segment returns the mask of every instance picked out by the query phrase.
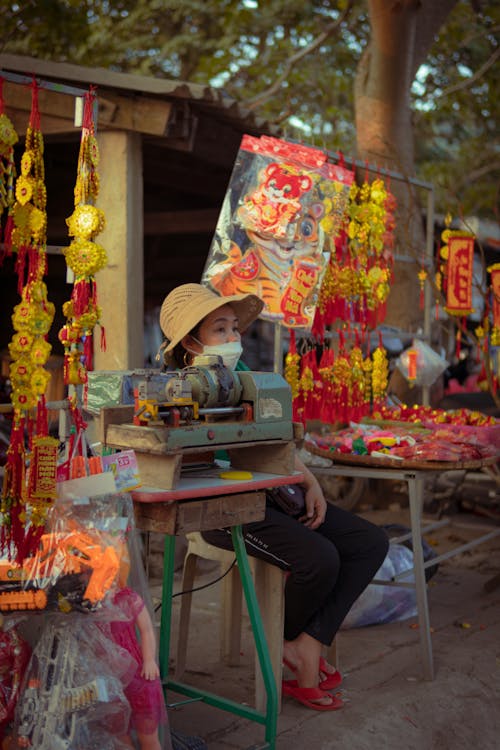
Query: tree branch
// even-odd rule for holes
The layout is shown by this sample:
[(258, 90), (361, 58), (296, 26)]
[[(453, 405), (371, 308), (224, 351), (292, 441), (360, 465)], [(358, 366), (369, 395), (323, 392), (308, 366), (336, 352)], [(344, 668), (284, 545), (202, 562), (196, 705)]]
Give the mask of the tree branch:
[(443, 90), (440, 95), (440, 98), (470, 87), (474, 82), (481, 78), (488, 69), (493, 66), (500, 56), (500, 48), (497, 48), (490, 57), (471, 77), (464, 80)]
[(245, 103), (246, 108), (252, 111), (266, 102), (271, 96), (277, 92), (281, 85), (287, 78), (294, 65), (317, 48), (331, 35), (338, 30), (349, 14), (352, 8), (354, 0), (348, 0), (346, 7), (339, 17), (325, 28), (312, 42), (289, 57), (285, 64), (282, 74), (267, 89), (251, 99), (247, 100)]
[(462, 180), (456, 182), (456, 189), (458, 190), (469, 183), (474, 182), (478, 180), (486, 175), (494, 172), (500, 170), (500, 161), (494, 161), (484, 165), (474, 170), (463, 177)]

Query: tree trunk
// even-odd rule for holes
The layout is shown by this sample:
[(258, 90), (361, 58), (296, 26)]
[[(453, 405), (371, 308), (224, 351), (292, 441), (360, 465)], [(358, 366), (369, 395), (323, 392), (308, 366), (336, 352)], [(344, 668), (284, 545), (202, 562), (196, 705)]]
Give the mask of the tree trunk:
[[(410, 93), (412, 83), (419, 66), (424, 61), (439, 29), (458, 0), (368, 0), (371, 28), (370, 42), (360, 62), (355, 81), (355, 112), (358, 158), (402, 174), (406, 178), (414, 177), (414, 145)], [(423, 326), (423, 313), (419, 303), (420, 291), (418, 275), (425, 252), (425, 233), (419, 196), (416, 189), (408, 182), (392, 179), (389, 186), (398, 201), (394, 276), (387, 307), (386, 323), (410, 332), (416, 332)]]

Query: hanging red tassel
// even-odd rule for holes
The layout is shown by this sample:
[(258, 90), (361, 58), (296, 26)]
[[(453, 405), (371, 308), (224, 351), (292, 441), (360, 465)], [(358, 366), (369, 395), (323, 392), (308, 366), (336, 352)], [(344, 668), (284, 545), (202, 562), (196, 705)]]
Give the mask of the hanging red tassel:
[(457, 329), (456, 338), (456, 342), (455, 353), (457, 358), (461, 357), (460, 356), (461, 350), (461, 345), (462, 333), (460, 328)]
[(85, 368), (89, 371), (93, 369), (93, 337), (91, 331), (87, 331), (83, 338), (83, 350), (84, 364)]

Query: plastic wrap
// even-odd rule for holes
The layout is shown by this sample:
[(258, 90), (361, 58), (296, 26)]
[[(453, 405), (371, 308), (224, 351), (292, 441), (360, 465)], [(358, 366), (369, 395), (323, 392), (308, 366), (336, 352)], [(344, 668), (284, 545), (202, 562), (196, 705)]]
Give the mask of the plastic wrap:
[(131, 671), (131, 659), (127, 652), (111, 645), (92, 619), (76, 615), (68, 619), (60, 616), (47, 617), (40, 637), (33, 650), (16, 708), (13, 735), (14, 746), (35, 748), (39, 750), (125, 750), (128, 746), (119, 739), (126, 734), (130, 716), (130, 708), (123, 691), (122, 682)]
[[(381, 585), (371, 583), (357, 599), (343, 622), (342, 629), (362, 627), (375, 624), (381, 624), (404, 620), (417, 615), (416, 594), (415, 589), (403, 587)], [(387, 555), (382, 565), (374, 576), (375, 579), (390, 581), (396, 575), (413, 567), (413, 552), (405, 546), (400, 544), (391, 544)], [(403, 581), (407, 583), (415, 581), (413, 574), (404, 577)]]
[[(401, 353), (395, 362), (396, 366), (405, 378), (415, 385), (424, 386), (431, 386), (437, 379), (447, 368), (449, 364), (445, 359), (438, 354), (427, 344), (421, 340), (415, 339), (410, 347)], [(411, 362), (411, 352), (415, 352), (415, 371), (413, 376), (411, 371), (412, 367)]]
[(221, 211), (201, 282), (223, 296), (251, 292), (257, 294), (266, 303), (261, 317), (284, 322), (285, 326), (311, 328), (322, 280), (336, 237), (340, 232), (354, 175), (352, 171), (328, 162), (326, 154), (320, 150), (266, 136), (257, 138), (245, 134), (242, 140)]
[(120, 371), (116, 371), (94, 370), (87, 373), (87, 382), (84, 389), (84, 405), (86, 410), (94, 415), (99, 414), (101, 408), (119, 405), (133, 405), (134, 401), (132, 375), (133, 371), (126, 370)]
[(129, 564), (122, 566), (119, 576), (119, 584), (112, 597), (108, 598), (99, 615), (99, 626), (109, 640), (130, 654), (134, 665), (130, 679), (123, 683), (125, 695), (131, 706), (131, 713), (129, 730), (132, 736), (136, 734), (146, 736), (162, 735), (161, 747), (165, 750), (171, 748), (169, 726), (159, 674), (157, 655), (158, 648), (154, 623), (154, 611), (143, 563), (143, 553), (141, 537), (135, 526), (132, 505), (129, 495), (121, 495), (122, 515), (128, 518), (127, 526), (122, 536), (127, 552), (123, 557), (127, 559)]
[(3, 740), (7, 727), (13, 718), (21, 687), (21, 683), (31, 654), (31, 648), (29, 644), (21, 634), (14, 618), (5, 618), (0, 629), (0, 744)]
[(106, 495), (101, 497), (80, 499), (72, 502), (57, 501), (49, 514), (45, 532), (42, 536), (37, 550), (33, 555), (26, 557), (21, 565), (6, 557), (0, 560), (0, 612), (22, 611), (39, 612), (55, 611), (66, 613), (74, 611), (91, 612), (98, 610), (106, 597), (112, 595), (117, 586), (121, 567), (129, 568), (128, 549), (124, 542), (124, 533), (130, 521), (130, 498), (120, 495)]

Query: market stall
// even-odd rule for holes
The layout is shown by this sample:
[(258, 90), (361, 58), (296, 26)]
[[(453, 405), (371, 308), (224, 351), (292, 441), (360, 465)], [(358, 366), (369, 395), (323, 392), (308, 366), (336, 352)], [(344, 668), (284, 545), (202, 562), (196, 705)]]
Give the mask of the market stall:
[[(398, 478), (408, 483), (415, 577), (425, 678), (434, 677), (424, 565), (420, 541), (424, 481), (431, 473), (449, 468), (495, 466), (499, 456), (499, 424), (480, 415), (441, 413), (426, 406), (387, 406), (388, 362), (380, 330), (393, 276), (395, 203), (384, 171), (367, 168), (360, 183), (349, 159), (265, 135), (243, 135), (202, 274), (201, 282), (222, 297), (254, 291), (266, 304), (261, 315), (276, 326), (275, 372), (237, 372), (213, 360), (179, 370), (144, 369), (136, 356), (113, 359), (116, 337), (104, 331), (104, 308), (119, 317), (122, 306), (143, 301), (126, 285), (118, 296), (106, 273), (115, 266), (104, 243), (109, 212), (100, 207), (101, 172), (109, 166), (96, 135), (98, 97), (93, 86), (83, 92), (79, 146), (64, 255), (71, 283), (57, 336), (63, 349), (63, 378), (68, 394), (57, 406), (62, 416), (58, 438), (50, 434), (48, 423), (48, 335), (56, 311), (47, 291), (47, 202), (39, 81), (30, 79), (31, 110), (18, 174), (12, 154), (18, 135), (0, 97), (1, 206), (5, 211), (2, 233), (4, 254), (14, 256), (19, 300), (12, 314), (14, 332), (9, 345), (13, 422), (2, 493), (0, 606), (11, 653), (19, 657), (13, 681), (4, 688), (10, 702), (1, 729), (24, 747), (50, 748), (55, 731), (60, 743), (93, 741), (110, 748), (126, 746), (120, 738), (132, 735), (141, 747), (159, 747), (155, 736), (163, 732), (162, 747), (169, 747), (170, 735), (163, 694), (169, 687), (265, 726), (265, 748), (276, 746), (277, 692), (241, 531), (242, 522), (263, 518), (266, 489), (303, 480), (294, 469), (294, 450), (311, 420), (322, 426), (306, 434), (305, 447), (332, 462), (328, 470), (335, 476)], [(170, 679), (168, 672), (175, 535), (230, 525), (267, 694), (264, 712)], [(151, 654), (152, 625), (145, 579), (135, 580), (132, 572), (142, 572), (136, 529), (165, 533), (165, 572), (163, 580), (159, 667), (148, 658), (148, 705), (138, 709), (143, 655), (133, 635), (136, 625)], [(431, 246), (414, 278), (420, 286), (425, 336), (414, 338), (398, 365), (408, 381), (429, 387), (444, 365), (429, 342), (429, 276), (433, 271)], [(467, 314), (471, 238), (448, 234), (446, 262), (437, 270), (451, 316)], [(227, 473), (215, 459), (215, 450), (227, 450)], [(282, 369), (283, 331), (290, 341)], [(118, 362), (114, 369), (95, 368), (98, 362)], [(120, 273), (131, 275), (123, 256)], [(499, 331), (496, 318), (491, 329), (494, 341)]]

